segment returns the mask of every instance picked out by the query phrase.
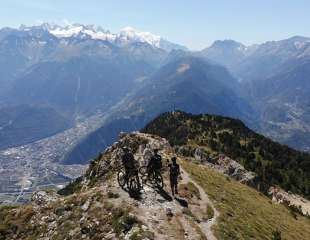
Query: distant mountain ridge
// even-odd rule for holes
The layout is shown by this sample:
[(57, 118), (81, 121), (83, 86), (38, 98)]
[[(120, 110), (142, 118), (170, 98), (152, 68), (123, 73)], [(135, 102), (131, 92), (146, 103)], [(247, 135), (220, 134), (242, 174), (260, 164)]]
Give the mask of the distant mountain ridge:
[(265, 43), (247, 46), (232, 40), (217, 41), (210, 47), (201, 52), (199, 56), (226, 66), (229, 70), (241, 83), (242, 94), (258, 113), (260, 117), (259, 124), (257, 130), (281, 142), (289, 145), (300, 150), (309, 151), (310, 147), (309, 142), (310, 127), (309, 123), (310, 81), (309, 75), (310, 65), (310, 38), (299, 36), (295, 36), (288, 39), (277, 41), (269, 41)]
[(244, 81), (249, 81), (261, 78), (262, 76), (267, 77), (271, 76), (274, 72), (279, 71), (280, 66), (286, 62), (295, 59), (310, 58), (310, 38), (299, 36), (295, 36), (290, 38), (278, 41), (270, 41), (260, 44), (254, 44), (246, 47), (244, 44), (231, 40), (216, 41), (209, 47), (201, 51), (201, 56), (225, 66), (240, 79)]

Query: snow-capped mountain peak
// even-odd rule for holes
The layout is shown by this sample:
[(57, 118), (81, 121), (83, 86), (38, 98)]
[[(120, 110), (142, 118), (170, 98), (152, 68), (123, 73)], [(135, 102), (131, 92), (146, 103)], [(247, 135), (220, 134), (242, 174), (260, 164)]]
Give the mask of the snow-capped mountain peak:
[(127, 27), (123, 28), (117, 33), (112, 33), (100, 27), (96, 27), (92, 25), (72, 24), (60, 25), (48, 23), (44, 23), (39, 26), (29, 27), (25, 26), (21, 26), (19, 30), (28, 31), (35, 28), (41, 28), (47, 31), (51, 34), (58, 38), (67, 38), (83, 36), (87, 36), (93, 39), (108, 41), (114, 44), (125, 46), (129, 44), (138, 42), (145, 43), (157, 48), (161, 48), (167, 51), (170, 51), (174, 49), (179, 49), (186, 50), (186, 48), (177, 44), (172, 43), (164, 39), (160, 36), (153, 34), (149, 32), (145, 32), (139, 31), (131, 27)]
[(126, 27), (122, 29), (121, 29), (119, 33), (117, 34), (118, 38), (119, 38), (125, 41), (134, 42), (138, 41), (139, 42), (145, 42), (153, 46), (160, 48), (160, 43), (162, 39), (160, 36), (152, 34), (153, 33), (147, 32), (141, 32), (131, 27)]
[(119, 31), (125, 33), (133, 32), (137, 32), (137, 30), (130, 26), (128, 26), (123, 28)]
[(62, 27), (56, 26), (51, 29), (48, 29), (50, 33), (56, 36), (57, 37), (62, 37), (66, 38), (67, 37), (71, 37), (76, 35), (80, 33), (84, 30), (83, 26), (72, 26)]

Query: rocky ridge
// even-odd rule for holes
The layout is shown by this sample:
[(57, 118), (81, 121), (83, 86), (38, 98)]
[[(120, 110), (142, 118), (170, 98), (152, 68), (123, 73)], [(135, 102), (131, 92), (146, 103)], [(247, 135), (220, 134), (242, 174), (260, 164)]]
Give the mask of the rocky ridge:
[[(121, 134), (120, 140), (107, 149), (97, 159), (90, 163), (90, 166), (85, 175), (70, 184), (63, 190), (61, 195), (51, 192), (38, 191), (33, 195), (31, 204), (18, 208), (9, 208), (5, 210), (6, 217), (4, 223), (0, 225), (0, 239), (27, 239), (31, 237), (42, 240), (53, 239), (187, 239), (216, 239), (211, 229), (219, 214), (206, 194), (198, 184), (197, 185), (183, 169), (179, 195), (174, 200), (169, 192), (167, 177), (167, 160), (173, 156), (174, 152), (167, 140), (152, 135), (135, 132), (128, 134)], [(140, 166), (145, 165), (144, 159), (151, 149), (158, 148), (163, 158), (165, 170), (163, 174), (165, 185), (163, 190), (156, 189), (151, 185), (145, 184), (139, 196), (133, 196), (118, 185), (116, 174), (121, 164), (120, 158), (123, 153), (121, 147), (128, 146), (134, 152), (135, 158)], [(28, 215), (27, 219), (21, 219), (16, 227), (11, 228), (12, 221), (16, 221), (18, 217)], [(207, 211), (214, 213), (208, 215)]]

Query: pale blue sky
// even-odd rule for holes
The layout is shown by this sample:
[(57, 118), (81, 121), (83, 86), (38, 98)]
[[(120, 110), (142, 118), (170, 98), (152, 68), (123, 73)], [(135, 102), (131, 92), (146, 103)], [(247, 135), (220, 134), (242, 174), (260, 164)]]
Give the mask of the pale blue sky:
[(104, 28), (115, 32), (126, 26), (131, 26), (139, 30), (153, 32), (175, 42), (183, 44), (192, 49), (201, 49), (211, 44), (216, 39), (233, 39), (247, 44), (260, 43), (269, 40), (277, 40), (286, 38), (296, 35), (310, 36), (310, 0), (258, 0), (211, 0), (129, 0), (0, 0), (0, 27), (9, 26), (17, 27), (21, 24), (32, 25), (41, 21), (60, 22), (65, 19), (71, 22), (100, 25)]

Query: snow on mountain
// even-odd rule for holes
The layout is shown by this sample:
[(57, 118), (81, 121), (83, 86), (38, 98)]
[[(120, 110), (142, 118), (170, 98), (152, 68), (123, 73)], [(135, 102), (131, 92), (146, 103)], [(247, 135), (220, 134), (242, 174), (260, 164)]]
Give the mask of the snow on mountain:
[(135, 29), (131, 27), (126, 27), (122, 29), (117, 33), (112, 33), (103, 29), (100, 27), (96, 27), (92, 25), (73, 24), (69, 24), (62, 26), (54, 24), (45, 23), (41, 25), (34, 27), (21, 26), (20, 30), (26, 31), (30, 31), (31, 29), (40, 27), (49, 32), (58, 38), (66, 38), (75, 37), (83, 35), (89, 36), (93, 39), (103, 40), (108, 41), (112, 43), (124, 46), (125, 45), (137, 42), (147, 43), (154, 47), (161, 48), (167, 51), (170, 51), (174, 49), (178, 49), (187, 50), (186, 47), (176, 44), (170, 42), (164, 39), (160, 36), (153, 34), (149, 32), (142, 32)]
[(82, 31), (83, 31), (83, 27), (81, 26), (74, 26), (76, 27), (66, 28), (59, 28), (51, 29), (49, 32), (54, 35), (58, 37), (71, 37), (78, 34)]
[(140, 32), (131, 27), (126, 27), (122, 29), (121, 29), (119, 33), (117, 34), (117, 38), (118, 38), (123, 41), (134, 42), (145, 42), (153, 46), (160, 48), (160, 42), (162, 39), (161, 37), (153, 34), (149, 32)]

